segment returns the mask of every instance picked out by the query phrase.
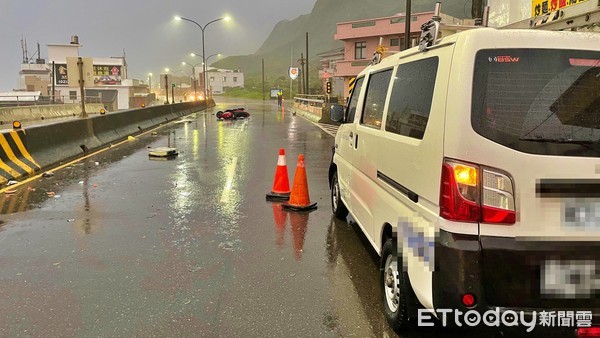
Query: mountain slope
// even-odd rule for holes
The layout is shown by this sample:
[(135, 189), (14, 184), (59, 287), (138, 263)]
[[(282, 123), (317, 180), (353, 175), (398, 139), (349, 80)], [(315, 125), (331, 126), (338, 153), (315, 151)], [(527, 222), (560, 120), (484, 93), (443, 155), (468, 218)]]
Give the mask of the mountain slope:
[[(325, 51), (341, 47), (342, 43), (333, 38), (336, 31), (336, 23), (340, 22), (388, 16), (405, 11), (405, 2), (396, 0), (317, 0), (310, 14), (300, 16), (293, 20), (286, 20), (278, 22), (272, 31), (260, 48), (254, 54), (248, 55), (227, 57), (211, 65), (215, 67), (241, 70), (251, 77), (261, 74), (261, 59), (265, 59), (265, 72), (268, 78), (286, 76), (290, 65), (290, 56), (293, 49), (292, 61), (296, 66), (301, 53), (305, 53), (305, 32), (309, 33), (309, 61), (311, 65), (310, 72), (316, 75), (317, 63), (316, 55)], [(465, 9), (470, 10), (470, 3), (452, 1), (442, 6), (442, 11), (447, 14), (458, 17), (465, 17)], [(412, 0), (412, 12), (432, 11), (434, 7), (435, 0)]]

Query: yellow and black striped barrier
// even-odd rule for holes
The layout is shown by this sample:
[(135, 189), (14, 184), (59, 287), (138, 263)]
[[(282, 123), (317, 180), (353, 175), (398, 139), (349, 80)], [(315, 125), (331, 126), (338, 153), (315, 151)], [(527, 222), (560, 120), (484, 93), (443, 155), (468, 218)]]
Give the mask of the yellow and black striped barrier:
[(0, 185), (5, 184), (9, 180), (32, 174), (37, 170), (42, 169), (30, 154), (26, 146), (26, 137), (25, 130), (14, 130), (0, 134)]
[(354, 88), (355, 84), (356, 77), (353, 77), (349, 79), (348, 86), (348, 97), (350, 97)]

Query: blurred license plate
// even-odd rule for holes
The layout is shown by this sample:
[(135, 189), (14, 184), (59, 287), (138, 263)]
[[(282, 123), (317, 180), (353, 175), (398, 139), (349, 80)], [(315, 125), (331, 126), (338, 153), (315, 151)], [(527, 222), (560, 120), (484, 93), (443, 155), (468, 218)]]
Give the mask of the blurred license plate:
[(560, 260), (553, 259), (544, 261), (541, 271), (541, 283), (540, 288), (541, 294), (549, 298), (569, 299), (582, 298), (589, 298), (600, 290), (600, 277), (597, 272), (595, 261), (590, 259), (586, 260)]
[(562, 224), (564, 228), (571, 230), (600, 230), (600, 199), (596, 198), (571, 198), (569, 199), (565, 199), (563, 203)]

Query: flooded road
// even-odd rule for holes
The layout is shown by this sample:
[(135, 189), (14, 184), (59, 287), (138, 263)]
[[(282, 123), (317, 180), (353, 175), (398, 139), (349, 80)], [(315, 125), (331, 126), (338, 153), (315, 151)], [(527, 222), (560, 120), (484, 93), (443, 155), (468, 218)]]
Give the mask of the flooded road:
[[(56, 171), (54, 176), (37, 179), (16, 187), (14, 194), (0, 196), (0, 336), (278, 336), (305, 337), (322, 336), (395, 337), (385, 321), (380, 301), (378, 258), (356, 226), (336, 220), (331, 214), (327, 176), (334, 138), (301, 117), (282, 112), (272, 102), (221, 102), (211, 110), (200, 112), (144, 135)], [(279, 147), (285, 148), (289, 175), (292, 184), (298, 155), (304, 153), (311, 201), (318, 203), (318, 209), (310, 213), (283, 212), (278, 205), (265, 201), (265, 194), (271, 190)], [(216, 121), (215, 111), (243, 106), (252, 114), (248, 120)], [(177, 146), (180, 155), (173, 160), (149, 160), (148, 147)], [(432, 332), (419, 332), (405, 337), (428, 337)]]

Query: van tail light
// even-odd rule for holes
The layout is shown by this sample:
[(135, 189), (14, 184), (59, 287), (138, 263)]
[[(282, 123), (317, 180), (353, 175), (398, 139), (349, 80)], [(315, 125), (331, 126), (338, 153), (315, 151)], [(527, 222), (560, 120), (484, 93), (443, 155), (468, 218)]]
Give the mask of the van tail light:
[(442, 168), (442, 176), (440, 200), (440, 215), (444, 218), (451, 220), (470, 222), (477, 222), (480, 218), (480, 209), (478, 204), (477, 187), (477, 168), (464, 164), (451, 161), (445, 161)]
[(440, 216), (449, 220), (467, 222), (479, 222), (497, 224), (515, 224), (516, 218), (514, 196), (512, 180), (504, 174), (487, 168), (482, 168), (475, 164), (471, 164), (445, 159), (442, 168), (442, 175), (440, 191)]
[(516, 220), (515, 204), (512, 180), (504, 174), (485, 168), (481, 171), (483, 171), (482, 187), (483, 191), (482, 196), (482, 219), (484, 223), (507, 224), (514, 224)]

